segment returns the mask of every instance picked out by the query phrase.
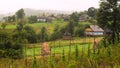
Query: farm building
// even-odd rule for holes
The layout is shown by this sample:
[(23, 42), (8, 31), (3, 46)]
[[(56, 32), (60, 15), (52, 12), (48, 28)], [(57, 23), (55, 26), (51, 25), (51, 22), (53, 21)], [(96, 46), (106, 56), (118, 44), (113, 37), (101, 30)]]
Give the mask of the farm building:
[(67, 32), (65, 32), (63, 36), (63, 39), (66, 40), (71, 40), (72, 38), (72, 37), (71, 33)]
[(96, 25), (90, 25), (89, 28), (88, 27), (85, 31), (85, 34), (91, 36), (103, 36), (104, 34), (104, 30), (103, 29)]

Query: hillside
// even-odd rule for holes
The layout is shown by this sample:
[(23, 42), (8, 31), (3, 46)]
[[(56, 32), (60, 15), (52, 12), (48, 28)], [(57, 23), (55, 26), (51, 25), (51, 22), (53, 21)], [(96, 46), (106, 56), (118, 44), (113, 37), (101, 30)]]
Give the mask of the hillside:
[[(71, 14), (73, 12), (71, 11), (67, 11), (55, 10), (40, 10), (28, 8), (24, 8), (24, 11), (27, 17), (28, 16), (34, 15), (39, 16), (45, 14)], [(16, 13), (14, 12), (10, 12), (6, 14), (4, 14), (1, 12), (0, 11), (0, 16), (1, 18), (5, 16), (10, 16), (14, 14)], [(17, 10), (16, 9), (16, 11), (17, 11)]]

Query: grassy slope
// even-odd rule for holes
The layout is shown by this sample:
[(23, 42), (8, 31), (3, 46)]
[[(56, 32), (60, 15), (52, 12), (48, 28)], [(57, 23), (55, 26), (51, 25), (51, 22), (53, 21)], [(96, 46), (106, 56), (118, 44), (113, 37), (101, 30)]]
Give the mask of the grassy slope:
[[(69, 49), (70, 41), (68, 40), (55, 40), (57, 41), (52, 41), (48, 42), (49, 46), (52, 47), (52, 52), (53, 54), (55, 49), (55, 53), (60, 54), (61, 53), (63, 48), (64, 48), (66, 53), (67, 53)], [(72, 44), (71, 48), (71, 52), (74, 52), (75, 48), (75, 45), (78, 45), (78, 48), (81, 52), (82, 48), (83, 47), (87, 52), (87, 49), (90, 42), (90, 46), (92, 47), (93, 37), (89, 37), (91, 38), (73, 38), (75, 39), (71, 41), (71, 46)], [(37, 44), (26, 44), (27, 48), (27, 55), (29, 56), (33, 56), (33, 54), (34, 48), (33, 48), (35, 45), (35, 53), (36, 55), (40, 55), (41, 53), (41, 44), (39, 43), (35, 43)], [(96, 40), (100, 41), (102, 38), (103, 37), (96, 37)], [(87, 44), (82, 44), (82, 43), (86, 43)]]
[[(40, 31), (41, 27), (44, 27), (42, 26), (46, 27), (49, 32), (52, 33), (55, 26), (57, 25), (62, 26), (64, 26), (68, 23), (62, 20), (53, 20), (51, 23), (47, 23), (43, 22), (39, 23), (28, 24), (28, 23), (24, 25), (28, 25), (33, 27), (33, 28), (36, 32), (36, 33)], [(11, 29), (11, 30), (16, 28), (17, 25), (15, 24), (7, 24), (6, 29)], [(80, 26), (81, 25), (91, 24), (89, 22), (79, 22)], [(0, 29), (2, 29), (1, 24), (0, 22)]]

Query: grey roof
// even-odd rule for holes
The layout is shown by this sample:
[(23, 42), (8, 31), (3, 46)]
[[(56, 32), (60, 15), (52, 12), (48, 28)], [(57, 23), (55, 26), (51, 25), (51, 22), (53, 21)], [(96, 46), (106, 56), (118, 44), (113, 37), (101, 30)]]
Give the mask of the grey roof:
[(71, 33), (67, 32), (66, 33), (65, 31), (64, 36), (71, 36)]
[(101, 32), (105, 31), (103, 29), (96, 25), (90, 25), (90, 27), (93, 31), (97, 31)]

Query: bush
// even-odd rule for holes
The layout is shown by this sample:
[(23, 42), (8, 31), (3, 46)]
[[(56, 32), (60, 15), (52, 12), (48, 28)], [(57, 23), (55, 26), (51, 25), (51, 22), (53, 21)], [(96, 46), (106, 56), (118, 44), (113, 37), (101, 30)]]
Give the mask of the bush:
[(3, 52), (3, 57), (7, 58), (18, 59), (22, 58), (23, 57), (22, 52), (22, 50), (21, 49), (17, 50), (13, 49), (6, 49), (4, 53)]
[(24, 27), (25, 33), (25, 37), (28, 41), (30, 43), (36, 43), (37, 41), (37, 36), (35, 32), (32, 27), (28, 26), (26, 26)]
[(81, 26), (82, 27), (79, 27), (75, 28), (74, 36), (81, 37), (79, 36), (84, 36), (84, 34), (85, 28)]
[(2, 23), (1, 25), (2, 29), (5, 29), (7, 25), (6, 23)]
[(38, 40), (42, 42), (47, 41), (49, 40), (49, 36), (46, 28), (44, 27), (43, 26), (38, 34)]
[[(22, 42), (19, 42), (23, 40), (21, 39), (19, 39), (19, 37), (14, 36), (14, 38), (17, 38), (13, 40), (13, 36), (10, 36), (14, 34), (12, 34), (10, 35), (9, 33), (1, 32), (0, 33), (0, 57), (5, 57), (12, 58), (16, 59), (21, 58), (23, 57), (22, 50), (22, 44), (19, 44)], [(14, 42), (13, 43), (13, 41), (14, 41)]]
[(3, 49), (4, 47), (4, 43), (2, 42), (0, 42), (0, 49)]
[(0, 50), (0, 58), (3, 57), (4, 51), (5, 50)]
[(60, 31), (60, 27), (58, 26), (57, 25), (54, 29), (54, 31), (51, 36), (50, 40), (54, 40), (58, 39), (62, 37), (62, 32)]

